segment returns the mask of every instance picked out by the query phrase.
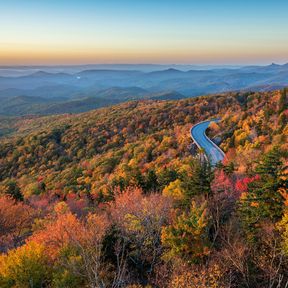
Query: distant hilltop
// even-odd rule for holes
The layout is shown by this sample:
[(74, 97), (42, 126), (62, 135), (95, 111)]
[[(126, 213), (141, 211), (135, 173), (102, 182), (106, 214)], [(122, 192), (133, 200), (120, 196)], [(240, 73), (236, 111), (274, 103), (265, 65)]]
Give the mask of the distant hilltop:
[(147, 99), (162, 100), (173, 100), (211, 94), (242, 91), (271, 91), (288, 86), (288, 64), (281, 65), (273, 63), (267, 66), (245, 66), (241, 67), (227, 66), (164, 65), (150, 64), (119, 64), (72, 66), (38, 66), (8, 67), (0, 69), (0, 115), (13, 116), (17, 115), (38, 114), (42, 115), (64, 113), (75, 113), (82, 112), (127, 101)]

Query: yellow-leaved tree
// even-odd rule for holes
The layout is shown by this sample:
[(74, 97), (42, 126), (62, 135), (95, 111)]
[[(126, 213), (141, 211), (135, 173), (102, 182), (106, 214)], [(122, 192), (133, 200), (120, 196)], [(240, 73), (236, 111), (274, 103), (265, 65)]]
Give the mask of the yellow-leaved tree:
[(174, 218), (171, 225), (167, 226), (162, 229), (162, 241), (163, 245), (167, 247), (168, 251), (166, 255), (168, 259), (174, 256), (184, 257), (190, 262), (198, 261), (200, 259), (209, 254), (210, 248), (210, 244), (208, 236), (209, 222), (209, 218), (205, 202), (199, 206), (194, 202), (192, 202), (190, 210), (179, 215), (175, 214)]
[(49, 280), (50, 271), (48, 258), (44, 254), (45, 247), (32, 241), (16, 249), (10, 250), (8, 254), (4, 254), (0, 256), (0, 287), (4, 288), (13, 287), (22, 288), (39, 287), (43, 287)]
[(185, 195), (183, 189), (183, 185), (180, 179), (176, 179), (176, 180), (172, 182), (163, 189), (163, 195), (167, 197), (171, 197), (173, 200), (178, 201), (183, 201), (185, 197)]
[(285, 254), (288, 256), (288, 211), (287, 208), (281, 220), (277, 225), (277, 227), (281, 234), (282, 238), (282, 248)]

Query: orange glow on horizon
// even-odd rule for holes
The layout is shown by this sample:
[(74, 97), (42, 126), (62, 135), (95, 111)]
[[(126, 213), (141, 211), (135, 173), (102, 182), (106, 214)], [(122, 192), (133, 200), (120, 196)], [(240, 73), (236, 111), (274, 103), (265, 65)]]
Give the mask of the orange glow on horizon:
[(271, 1), (262, 1), (260, 6), (255, 1), (250, 1), (248, 6), (239, 1), (230, 1), (229, 5), (218, 1), (154, 1), (59, 1), (15, 0), (11, 1), (2, 1), (0, 15), (0, 65), (59, 64), (118, 63), (140, 63), (227, 64), (288, 62), (287, 14), (287, 0), (276, 5)]
[[(0, 65), (15, 65), (60, 64), (78, 64), (101, 63), (178, 63), (202, 63), (206, 64), (211, 63), (234, 63), (262, 61), (268, 58), (275, 59), (275, 49), (263, 49), (260, 51), (253, 51), (252, 48), (249, 52), (244, 53), (233, 47), (224, 50), (219, 46), (211, 50), (204, 47), (197, 49), (190, 50), (182, 49), (149, 48), (143, 49), (124, 49), (121, 47), (112, 49), (108, 47), (92, 48), (86, 48), (78, 47), (74, 48), (55, 46), (58, 48), (44, 47), (30, 47), (19, 45), (15, 45), (11, 47), (6, 46), (4, 50), (0, 45)], [(285, 59), (286, 51), (278, 51), (277, 56), (280, 59)]]

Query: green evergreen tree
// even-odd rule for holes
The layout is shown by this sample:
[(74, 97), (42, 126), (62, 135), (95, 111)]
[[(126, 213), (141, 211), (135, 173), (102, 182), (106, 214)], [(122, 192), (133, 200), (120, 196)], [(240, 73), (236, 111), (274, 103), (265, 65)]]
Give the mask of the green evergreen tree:
[(170, 184), (171, 182), (175, 181), (178, 177), (179, 176), (176, 170), (165, 167), (161, 173), (158, 176), (159, 179), (158, 179), (161, 190), (162, 189), (166, 186)]
[(149, 170), (147, 175), (146, 178), (144, 189), (144, 192), (148, 192), (157, 191), (159, 187), (158, 179), (156, 174), (154, 170), (152, 169), (150, 170)]
[(183, 181), (184, 185), (185, 201), (184, 205), (185, 204), (189, 205), (191, 203), (191, 199), (195, 196), (199, 195), (203, 195), (207, 198), (209, 198), (211, 194), (211, 183), (213, 179), (213, 174), (210, 162), (204, 159), (196, 159), (190, 163), (191, 167), (191, 176), (186, 175), (182, 181)]
[(287, 191), (288, 187), (288, 182), (286, 177), (284, 177), (284, 165), (281, 160), (283, 153), (278, 147), (275, 147), (264, 155), (254, 171), (254, 175), (258, 175), (257, 179), (249, 184), (248, 187), (247, 196), (240, 201), (239, 211), (243, 226), (248, 234), (253, 237), (254, 237), (260, 222), (266, 220), (277, 221), (282, 217), (284, 209), (284, 202), (285, 200), (280, 191)]
[(287, 105), (288, 107), (287, 94), (288, 96), (287, 90), (288, 90), (286, 87), (281, 93), (281, 94), (278, 105), (278, 111), (279, 115), (281, 113), (288, 108)]
[(209, 254), (211, 244), (209, 238), (210, 218), (206, 206), (206, 201), (200, 206), (193, 202), (190, 206), (188, 211), (174, 217), (172, 221), (171, 225), (164, 227), (162, 231), (162, 239), (163, 245), (169, 248), (164, 258), (170, 259), (178, 256), (186, 260), (191, 263), (194, 262), (198, 262), (202, 259)]
[(17, 182), (13, 180), (9, 180), (7, 184), (6, 185), (5, 194), (6, 194), (11, 197), (18, 201), (23, 201), (24, 199), (23, 194), (22, 194), (20, 189), (17, 184)]

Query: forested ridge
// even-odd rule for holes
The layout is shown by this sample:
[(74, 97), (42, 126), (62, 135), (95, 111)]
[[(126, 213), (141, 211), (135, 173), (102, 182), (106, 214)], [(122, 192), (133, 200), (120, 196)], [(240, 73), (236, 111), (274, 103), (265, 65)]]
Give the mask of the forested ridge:
[[(8, 141), (3, 140), (0, 148), (1, 164), (0, 170), (1, 180), (12, 177), (19, 179), (19, 186), (22, 178), (26, 185), (36, 180), (38, 176), (50, 178), (43, 180), (49, 191), (57, 189), (57, 185), (63, 187), (62, 195), (68, 192), (82, 192), (95, 195), (101, 190), (106, 191), (111, 180), (121, 177), (127, 178), (125, 174), (139, 170), (142, 174), (149, 170), (163, 169), (167, 166), (182, 166), (180, 159), (190, 158), (189, 146), (191, 142), (189, 134), (189, 130), (192, 124), (210, 117), (215, 114), (222, 113), (231, 107), (238, 109), (237, 100), (231, 96), (222, 96), (204, 99), (188, 100), (176, 102), (155, 102), (151, 101), (135, 102), (100, 110), (85, 114), (73, 115), (54, 119), (45, 118), (43, 123), (32, 132), (27, 135), (13, 138)], [(92, 182), (81, 185), (80, 177), (91, 178)], [(37, 118), (27, 123), (28, 126), (39, 125), (39, 120)], [(91, 189), (90, 184), (96, 187)], [(84, 188), (88, 185), (89, 189)]]
[[(240, 92), (173, 101), (135, 101), (76, 115), (63, 115), (44, 117), (25, 117), (20, 120), (10, 119), (12, 130), (0, 140), (0, 287), (181, 287), (284, 287), (288, 282), (288, 204), (287, 177), (288, 129), (287, 90), (270, 92)], [(189, 134), (191, 126), (201, 121), (220, 117), (222, 122), (210, 124), (208, 134), (226, 153), (226, 159), (214, 169), (199, 156)], [(5, 130), (10, 127), (5, 122)]]

